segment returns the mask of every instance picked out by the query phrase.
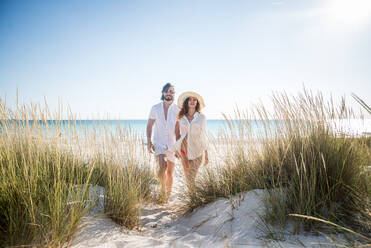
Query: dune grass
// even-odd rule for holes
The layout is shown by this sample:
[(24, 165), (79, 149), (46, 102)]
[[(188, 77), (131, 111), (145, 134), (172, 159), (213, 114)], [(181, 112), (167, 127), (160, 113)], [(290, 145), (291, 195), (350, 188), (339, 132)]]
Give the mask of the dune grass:
[(91, 187), (97, 185), (104, 187), (105, 203), (105, 212), (115, 221), (128, 228), (133, 228), (139, 225), (140, 208), (143, 201), (148, 198), (150, 186), (155, 182), (153, 172), (149, 165), (149, 158), (144, 156), (137, 156), (145, 153), (140, 151), (141, 139), (129, 131), (123, 134), (121, 127), (113, 133), (106, 128), (101, 134), (94, 128), (82, 127), (77, 120), (61, 121), (61, 112), (51, 114), (47, 106), (43, 107), (34, 104), (19, 106), (13, 112), (0, 100), (0, 207), (0, 246), (17, 246), (60, 247), (70, 240), (82, 219), (90, 210), (94, 204), (89, 193)]
[[(355, 118), (354, 112), (346, 107), (343, 100), (337, 107), (332, 100), (325, 102), (321, 93), (315, 95), (310, 92), (305, 91), (297, 96), (289, 96), (285, 94), (276, 94), (272, 96), (273, 110), (269, 112), (263, 105), (258, 105), (247, 112), (236, 111), (236, 117), (225, 117), (229, 124), (225, 136), (218, 138), (223, 140), (223, 145), (220, 152), (224, 154), (224, 159), (221, 163), (210, 166), (197, 178), (195, 190), (189, 192), (187, 199), (189, 208), (194, 208), (214, 200), (218, 197), (228, 197), (252, 189), (261, 188), (268, 189), (268, 195), (266, 199), (266, 212), (263, 218), (266, 223), (282, 227), (286, 227), (288, 222), (293, 223), (293, 234), (301, 231), (320, 230), (326, 226), (323, 222), (319, 222), (309, 218), (295, 218), (289, 214), (303, 215), (323, 219), (340, 226), (348, 227), (364, 236), (368, 236), (371, 231), (370, 193), (371, 179), (369, 168), (371, 164), (371, 156), (370, 137), (360, 137), (350, 134), (344, 134), (339, 126), (335, 127), (332, 120), (339, 119), (345, 121)], [(254, 127), (256, 132), (251, 132)]]
[[(36, 244), (42, 246), (61, 246), (76, 229), (79, 221), (89, 208), (86, 204), (88, 188), (92, 170), (86, 167), (83, 162), (66, 152), (59, 151), (50, 145), (20, 135), (16, 137), (1, 138), (0, 145), (0, 186), (1, 244), (6, 245), (27, 245)], [(79, 191), (75, 191), (75, 185), (84, 185)]]
[(150, 165), (150, 155), (144, 150), (144, 146), (139, 144), (140, 140), (133, 132), (127, 132), (112, 138), (106, 143), (105, 150), (95, 158), (98, 162), (104, 179), (105, 195), (105, 213), (113, 219), (117, 223), (131, 229), (140, 226), (141, 207), (143, 202), (152, 200), (152, 194), (151, 190), (153, 185), (157, 183), (156, 177), (153, 169)]

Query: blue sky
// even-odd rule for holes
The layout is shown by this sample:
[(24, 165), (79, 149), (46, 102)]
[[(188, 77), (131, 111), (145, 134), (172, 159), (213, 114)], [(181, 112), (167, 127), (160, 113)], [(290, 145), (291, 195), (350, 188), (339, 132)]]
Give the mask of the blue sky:
[(57, 110), (59, 100), (64, 105), (69, 105), (81, 119), (104, 117), (126, 119), (146, 119), (152, 105), (159, 102), (162, 85), (167, 82), (173, 83), (178, 96), (181, 92), (189, 90), (199, 92), (204, 98), (206, 103), (205, 114), (211, 119), (221, 118), (221, 113), (232, 113), (236, 105), (243, 109), (260, 100), (267, 104), (271, 92), (284, 91), (294, 94), (302, 89), (303, 85), (310, 90), (321, 90), (325, 95), (346, 96), (349, 104), (358, 107), (350, 96), (353, 91), (370, 104), (371, 98), (371, 2), (366, 0), (288, 1), (283, 0), (241, 1), (106, 1), (89, 0), (41, 1), (22, 0), (11, 1), (2, 0), (0, 6), (0, 96), (5, 97), (9, 105), (14, 104), (18, 87), (20, 102), (42, 102), (45, 96), (50, 107)]

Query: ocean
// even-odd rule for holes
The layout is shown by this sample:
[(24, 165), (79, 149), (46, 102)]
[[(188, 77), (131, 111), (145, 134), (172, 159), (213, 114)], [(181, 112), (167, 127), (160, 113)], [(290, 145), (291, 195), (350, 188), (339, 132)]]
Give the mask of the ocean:
[[(78, 120), (74, 121), (68, 120), (59, 120), (35, 121), (29, 120), (31, 121), (8, 121), (8, 123), (15, 122), (19, 125), (28, 125), (31, 127), (41, 127), (41, 129), (51, 131), (57, 131), (60, 135), (64, 135), (68, 133), (76, 132), (78, 134), (82, 134), (88, 131), (107, 131), (113, 133), (120, 129), (123, 131), (129, 130), (131, 132), (141, 136), (145, 136), (146, 132), (147, 120)], [(207, 129), (210, 134), (215, 135), (222, 131), (227, 129), (227, 120), (207, 120)], [(59, 130), (55, 130), (57, 126), (59, 126)], [(0, 128), (2, 125), (0, 121)]]
[[(62, 136), (70, 134), (83, 136), (91, 132), (99, 133), (104, 132), (114, 133), (118, 131), (123, 132), (128, 130), (136, 135), (146, 137), (146, 130), (147, 120), (78, 120), (74, 121), (68, 120), (63, 120), (55, 121), (57, 120), (37, 121), (17, 121), (6, 121), (9, 122), (15, 122), (19, 125), (28, 125), (32, 127), (41, 127), (41, 129), (48, 132), (49, 134)], [(358, 119), (356, 120), (341, 120), (333, 121), (332, 123), (335, 128), (353, 134), (371, 134), (371, 119), (362, 120)], [(225, 120), (207, 120), (207, 126), (208, 134), (216, 137), (222, 133), (230, 134), (230, 130), (228, 127), (228, 122)], [(259, 120), (248, 120), (251, 125), (249, 130), (243, 125), (246, 131), (256, 134), (264, 132), (264, 127), (268, 123), (272, 132), (282, 121), (280, 120), (269, 120), (265, 121)], [(0, 121), (0, 133), (2, 128), (4, 121)], [(235, 120), (231, 122), (235, 124), (239, 121)]]

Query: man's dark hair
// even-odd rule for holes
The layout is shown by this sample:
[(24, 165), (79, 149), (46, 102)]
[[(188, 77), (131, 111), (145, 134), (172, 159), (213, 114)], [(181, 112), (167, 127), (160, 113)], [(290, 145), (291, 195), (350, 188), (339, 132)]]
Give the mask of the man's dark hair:
[(165, 100), (164, 99), (163, 93), (166, 92), (167, 92), (170, 87), (175, 87), (170, 83), (168, 83), (164, 85), (162, 89), (161, 100)]

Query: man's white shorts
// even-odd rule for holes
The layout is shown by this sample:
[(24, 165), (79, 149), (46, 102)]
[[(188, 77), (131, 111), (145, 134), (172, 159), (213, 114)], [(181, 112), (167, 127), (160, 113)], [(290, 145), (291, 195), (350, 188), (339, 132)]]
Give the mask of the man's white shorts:
[(165, 156), (165, 160), (175, 163), (175, 158), (176, 160), (175, 153), (169, 150), (167, 146), (160, 145), (154, 144), (155, 152), (156, 156), (161, 155), (159, 154), (164, 154)]

